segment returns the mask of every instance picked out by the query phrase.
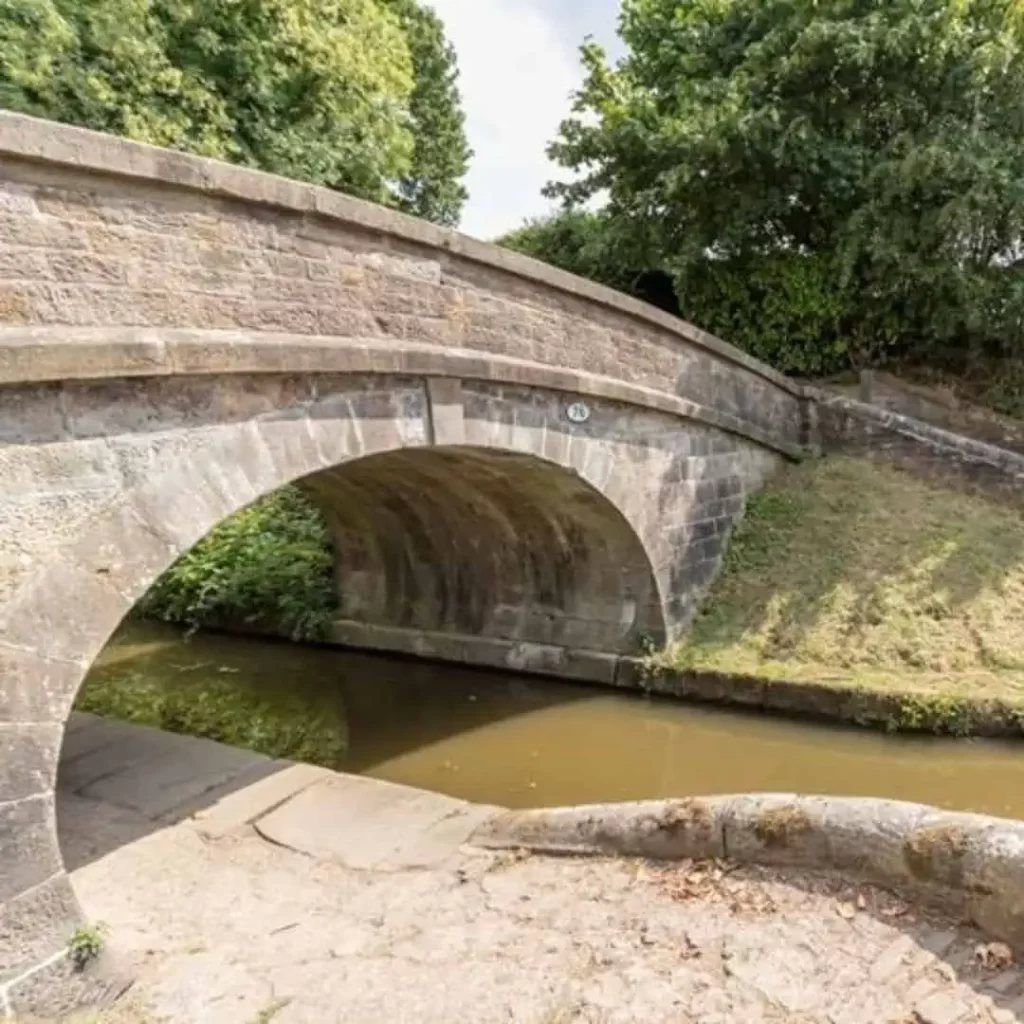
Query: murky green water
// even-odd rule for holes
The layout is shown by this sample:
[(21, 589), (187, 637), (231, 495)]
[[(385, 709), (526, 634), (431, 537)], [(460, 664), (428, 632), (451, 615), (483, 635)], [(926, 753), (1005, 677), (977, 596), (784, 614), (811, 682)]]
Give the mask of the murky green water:
[(163, 687), (195, 686), (228, 677), (256, 693), (274, 691), (323, 708), (325, 700), (346, 733), (347, 752), (331, 767), (439, 791), (471, 800), (517, 807), (762, 790), (888, 797), (1024, 818), (1024, 744), (930, 738), (905, 738), (717, 710), (522, 677), (404, 661), (347, 652), (210, 635), (184, 640), (175, 631), (131, 624), (103, 654), (90, 676), (93, 687), (127, 673)]

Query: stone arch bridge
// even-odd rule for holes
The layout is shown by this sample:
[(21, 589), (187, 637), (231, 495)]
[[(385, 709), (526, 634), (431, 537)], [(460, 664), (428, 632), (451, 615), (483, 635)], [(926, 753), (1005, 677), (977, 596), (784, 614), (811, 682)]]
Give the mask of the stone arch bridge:
[(322, 506), (336, 536), (343, 615), (337, 636), (362, 645), (612, 681), (619, 658), (684, 630), (748, 493), (806, 441), (807, 406), (799, 386), (715, 338), (633, 300), (514, 254), (323, 189), (12, 114), (0, 114), (0, 996), (13, 1006), (47, 978), (78, 914), (54, 833), (54, 784), (64, 724), (87, 667), (133, 604), (165, 568), (225, 517), (284, 484), (299, 481)]

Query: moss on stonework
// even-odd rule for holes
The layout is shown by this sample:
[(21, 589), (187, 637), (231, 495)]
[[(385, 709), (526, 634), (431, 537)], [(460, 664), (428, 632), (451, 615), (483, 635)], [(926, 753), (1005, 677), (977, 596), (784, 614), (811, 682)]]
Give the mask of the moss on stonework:
[(810, 817), (803, 809), (793, 806), (785, 806), (762, 811), (754, 821), (753, 830), (758, 839), (767, 847), (776, 848), (788, 846), (811, 829), (812, 825)]
[(964, 859), (969, 849), (969, 837), (963, 829), (955, 825), (942, 824), (917, 829), (909, 836), (904, 845), (904, 858), (912, 874), (921, 881), (958, 886), (962, 880)]
[(715, 818), (709, 806), (698, 798), (674, 800), (663, 812), (658, 823), (661, 830), (671, 836), (692, 832), (705, 838), (710, 835), (715, 825)]

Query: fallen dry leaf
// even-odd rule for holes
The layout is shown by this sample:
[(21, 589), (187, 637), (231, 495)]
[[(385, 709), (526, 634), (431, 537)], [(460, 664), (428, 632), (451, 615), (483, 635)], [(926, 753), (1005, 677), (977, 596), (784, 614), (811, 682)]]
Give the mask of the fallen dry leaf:
[(881, 912), (884, 917), (891, 918), (895, 918), (905, 916), (908, 912), (908, 906), (901, 904), (895, 904), (891, 906), (883, 908)]
[(976, 948), (974, 954), (975, 961), (988, 970), (1002, 970), (1010, 966), (1014, 961), (1013, 953), (1009, 946), (1001, 942), (994, 942), (985, 944), (979, 944)]

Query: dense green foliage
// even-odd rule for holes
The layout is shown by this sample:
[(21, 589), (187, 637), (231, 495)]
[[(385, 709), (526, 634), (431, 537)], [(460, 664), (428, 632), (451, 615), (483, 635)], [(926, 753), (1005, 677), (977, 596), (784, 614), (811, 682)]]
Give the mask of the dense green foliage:
[(662, 271), (645, 267), (643, 253), (630, 249), (631, 240), (628, 234), (617, 230), (617, 226), (608, 216), (581, 209), (569, 209), (553, 216), (534, 220), (496, 240), (498, 244), (649, 302), (668, 312), (678, 315), (680, 310), (671, 279)]
[(464, 197), (459, 183), (467, 157), (452, 54), (436, 16), (408, 0), (25, 0), (0, 0), (0, 104), (7, 108), (243, 164), (340, 189), (375, 201), (401, 203), (417, 213), (447, 222), (456, 217)]
[(614, 225), (600, 215), (586, 210), (572, 209), (552, 217), (534, 220), (498, 239), (497, 244), (515, 250), (573, 273), (627, 293), (632, 293), (637, 274), (628, 269), (628, 261), (615, 243)]
[(684, 315), (794, 372), (820, 373), (848, 366), (1024, 350), (1024, 272), (1015, 266), (1024, 233), (1024, 8), (1020, 0), (689, 0), (624, 0), (620, 28), (629, 53), (613, 67), (597, 44), (583, 46), (586, 79), (550, 153), (559, 164), (578, 173), (572, 182), (548, 186), (571, 207), (607, 194), (604, 218), (633, 264), (665, 269), (675, 279)]
[(413, 65), (415, 83), (409, 105), (414, 141), (410, 168), (398, 181), (398, 201), (401, 208), (414, 215), (448, 226), (456, 226), (468, 194), (462, 182), (471, 156), (465, 133), (465, 119), (457, 86), (458, 74), (454, 49), (446, 39), (442, 22), (431, 8), (421, 6), (414, 0), (383, 0), (400, 18), (406, 32)]
[(163, 574), (138, 606), (141, 616), (186, 624), (193, 627), (243, 625), (280, 631), (294, 639), (317, 639), (325, 636), (336, 615), (337, 604), (333, 576), (333, 558), (327, 527), (318, 511), (296, 488), (284, 488), (224, 521)]

